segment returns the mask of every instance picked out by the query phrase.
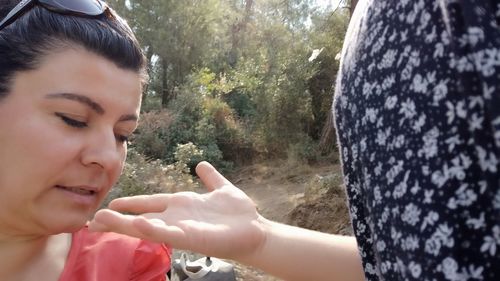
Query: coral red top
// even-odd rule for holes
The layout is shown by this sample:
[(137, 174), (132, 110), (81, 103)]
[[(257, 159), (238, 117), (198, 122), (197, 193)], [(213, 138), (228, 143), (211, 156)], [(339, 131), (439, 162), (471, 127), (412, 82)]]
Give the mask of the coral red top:
[(170, 249), (165, 246), (115, 233), (101, 233), (88, 231), (87, 227), (85, 227), (72, 235), (72, 243), (66, 264), (59, 281), (103, 281), (116, 280), (153, 281), (162, 281), (166, 280), (166, 274), (170, 267)]

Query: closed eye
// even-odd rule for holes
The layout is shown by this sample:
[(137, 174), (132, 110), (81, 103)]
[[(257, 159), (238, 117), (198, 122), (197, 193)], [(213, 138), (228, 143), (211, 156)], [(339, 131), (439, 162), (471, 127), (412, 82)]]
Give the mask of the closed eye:
[(79, 121), (69, 117), (61, 113), (56, 112), (55, 115), (59, 117), (64, 122), (68, 125), (72, 127), (79, 128), (85, 128), (88, 126), (86, 122)]
[(128, 143), (129, 141), (129, 136), (123, 135), (117, 135), (115, 136), (117, 141), (117, 142), (122, 143)]

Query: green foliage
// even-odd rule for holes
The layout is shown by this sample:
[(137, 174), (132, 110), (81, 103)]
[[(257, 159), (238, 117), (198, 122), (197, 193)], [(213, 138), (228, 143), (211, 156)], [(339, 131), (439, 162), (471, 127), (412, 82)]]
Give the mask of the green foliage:
[(310, 37), (310, 41), (316, 50), (322, 50), (317, 59), (312, 62), (317, 67), (317, 71), (308, 81), (308, 88), (311, 95), (311, 102), (313, 118), (313, 122), (309, 130), (309, 135), (315, 139), (319, 139), (321, 132), (330, 113), (333, 96), (333, 88), (335, 77), (339, 67), (339, 62), (338, 58), (341, 51), (342, 41), (344, 37), (348, 22), (347, 10), (342, 10), (338, 13), (332, 14), (325, 12), (316, 14), (312, 17), (313, 27)]
[(141, 120), (137, 132), (134, 136), (133, 140), (133, 145), (138, 152), (152, 159), (164, 159), (168, 153), (169, 147), (169, 143), (165, 141), (170, 134), (170, 130), (171, 124), (175, 121), (174, 118), (170, 112), (166, 110), (162, 110), (158, 111), (144, 112), (141, 116)]
[(168, 110), (174, 118), (168, 129), (168, 134), (163, 137), (163, 141), (168, 148), (166, 153), (163, 158), (166, 162), (171, 163), (175, 161), (175, 157), (174, 153), (178, 144), (185, 144), (191, 142), (195, 142), (196, 125), (201, 118), (202, 101), (198, 98), (197, 93), (181, 89), (179, 94), (170, 104)]
[(319, 150), (317, 142), (313, 141), (309, 136), (305, 136), (296, 143), (289, 145), (287, 152), (288, 161), (294, 163), (303, 163), (305, 162), (310, 164), (316, 162), (321, 159), (321, 154)]
[(162, 110), (161, 99), (159, 96), (151, 93), (147, 93), (143, 98), (141, 108), (141, 112), (146, 112), (157, 111)]
[(235, 90), (225, 96), (224, 100), (234, 111), (237, 117), (237, 118), (245, 120), (250, 120), (254, 118), (257, 112), (257, 104), (253, 101), (249, 95), (242, 91)]
[[(187, 0), (183, 1), (161, 0), (111, 0), (111, 4), (126, 17), (138, 36), (150, 61), (149, 73), (151, 80), (143, 99), (143, 115), (138, 132), (133, 142), (136, 150), (150, 159), (161, 159), (163, 163), (175, 163), (178, 144), (186, 145), (190, 143), (203, 152), (192, 156), (191, 161), (187, 164), (191, 169), (199, 160), (209, 160), (219, 167), (231, 167), (232, 163), (241, 164), (258, 156), (295, 158), (305, 161), (314, 161), (319, 158), (317, 143), (331, 107), (334, 80), (338, 67), (337, 56), (341, 49), (343, 36), (347, 27), (348, 15), (344, 10), (334, 13), (330, 10), (316, 9), (311, 0), (248, 0), (244, 1), (222, 0)], [(309, 60), (313, 50), (322, 50), (317, 58)]]
[(200, 86), (200, 94), (204, 95), (208, 95), (212, 97), (220, 97), (232, 91), (234, 88), (232, 81), (228, 81), (222, 72), (220, 77), (217, 77), (217, 74), (212, 72), (206, 67), (195, 73), (195, 83)]
[[(184, 111), (184, 116), (191, 116), (193, 130), (190, 135), (190, 140), (203, 149), (203, 154), (199, 160), (206, 160), (211, 162), (222, 168), (227, 168), (231, 166), (230, 162), (225, 160), (231, 160), (231, 152), (220, 150), (226, 147), (238, 147), (239, 143), (244, 143), (244, 136), (237, 118), (236, 117), (234, 111), (226, 102), (219, 98), (221, 95), (225, 95), (226, 91), (231, 83), (217, 77), (207, 69), (203, 69), (188, 78), (188, 82), (181, 92), (186, 93), (186, 95), (194, 98), (200, 103), (197, 103), (197, 110), (192, 112), (194, 114), (186, 114)], [(177, 105), (181, 100), (173, 102)]]
[(161, 159), (168, 163), (178, 161), (176, 153), (179, 144), (186, 144), (191, 143), (203, 151), (199, 154), (193, 154), (191, 160), (186, 163), (192, 169), (199, 161), (206, 160), (223, 169), (227, 169), (232, 166), (231, 159), (233, 153), (241, 145), (248, 145), (244, 138), (243, 132), (233, 109), (226, 102), (218, 97), (224, 94), (227, 84), (206, 69), (201, 70), (189, 76), (183, 87), (179, 89), (179, 95), (172, 101), (167, 109), (144, 112), (138, 130), (138, 134), (133, 138), (134, 147), (141, 153), (152, 159)]
[(196, 161), (194, 165), (202, 160), (194, 160), (199, 159), (203, 156), (203, 150), (200, 150), (197, 146), (190, 142), (184, 144), (178, 144), (176, 149), (174, 155), (176, 161), (174, 165), (176, 169), (185, 173), (190, 173), (190, 167), (193, 166), (193, 162)]

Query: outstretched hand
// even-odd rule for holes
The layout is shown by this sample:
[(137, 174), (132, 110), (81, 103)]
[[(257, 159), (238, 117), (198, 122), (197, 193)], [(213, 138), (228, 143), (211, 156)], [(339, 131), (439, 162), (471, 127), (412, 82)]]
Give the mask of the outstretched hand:
[[(209, 192), (204, 194), (200, 194), (192, 192), (182, 192), (171, 194), (144, 195), (113, 200), (109, 205), (109, 209), (99, 210), (89, 225), (89, 229), (93, 231), (110, 231), (158, 242), (165, 243), (174, 248), (181, 249), (187, 249), (207, 255), (233, 259), (250, 255), (260, 248), (264, 243), (265, 238), (264, 223), (265, 219), (258, 214), (254, 203), (247, 195), (232, 184), (207, 162), (202, 162), (196, 168), (197, 173)], [(127, 212), (135, 215), (125, 215), (120, 212)]]

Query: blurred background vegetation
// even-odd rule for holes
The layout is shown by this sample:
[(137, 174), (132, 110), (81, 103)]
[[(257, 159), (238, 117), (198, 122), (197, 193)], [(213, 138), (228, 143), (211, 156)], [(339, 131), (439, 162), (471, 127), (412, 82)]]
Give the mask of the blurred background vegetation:
[(111, 197), (136, 194), (195, 189), (198, 185), (192, 177), (193, 168), (200, 160), (207, 160), (224, 172), (259, 161), (274, 159), (292, 159), (297, 162), (312, 163), (337, 159), (331, 113), (333, 88), (339, 64), (338, 59), (350, 14), (349, 1), (331, 1), (331, 5), (319, 5), (317, 1), (304, 0), (109, 0), (110, 5), (126, 18), (138, 36), (148, 58), (150, 83), (144, 92), (140, 125), (129, 146), (129, 154), (123, 175)]

